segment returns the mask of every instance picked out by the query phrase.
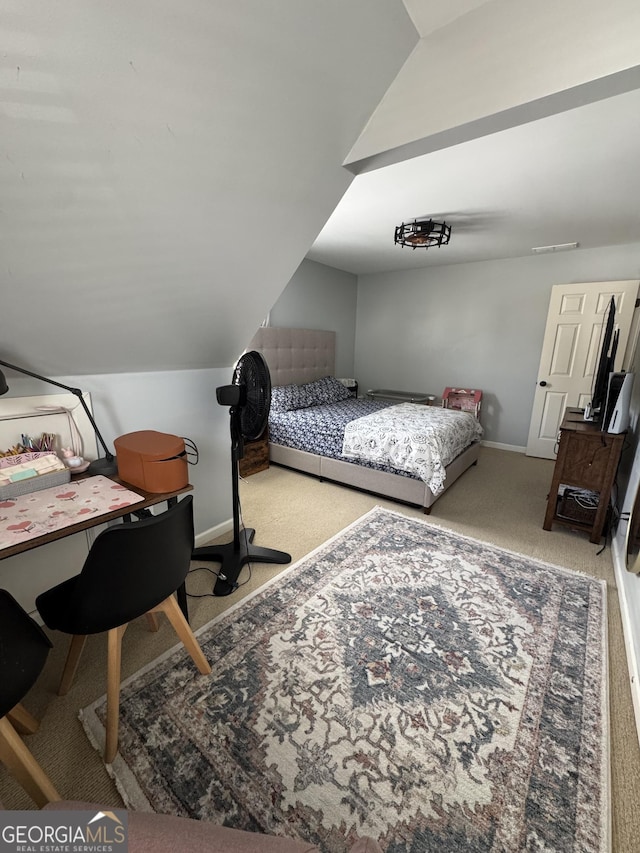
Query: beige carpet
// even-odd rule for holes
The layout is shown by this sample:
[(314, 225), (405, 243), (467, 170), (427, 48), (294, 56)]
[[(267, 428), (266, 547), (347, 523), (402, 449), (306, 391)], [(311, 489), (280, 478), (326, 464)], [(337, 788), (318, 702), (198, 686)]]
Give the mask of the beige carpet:
[[(612, 774), (613, 850), (617, 853), (637, 853), (640, 847), (640, 754), (630, 693), (618, 602), (609, 547), (600, 555), (585, 535), (558, 528), (550, 532), (541, 530), (554, 463), (483, 447), (478, 465), (470, 469), (435, 505), (428, 520), (479, 539), (547, 561), (585, 572), (607, 581), (609, 623)], [(74, 686), (66, 697), (57, 697), (56, 690), (67, 647), (66, 637), (53, 635), (55, 645), (40, 681), (25, 700), (25, 705), (42, 720), (40, 731), (27, 742), (63, 797), (99, 800), (116, 806), (122, 803), (99, 755), (90, 746), (77, 717), (78, 710), (105, 693), (106, 638), (90, 637)], [(256, 527), (256, 544), (289, 552), (295, 561), (378, 504), (412, 515), (423, 515), (419, 510), (273, 467), (241, 482), (242, 511), (247, 526)], [(246, 567), (239, 580), (248, 582), (228, 598), (208, 598), (214, 580), (208, 570), (194, 572), (187, 581), (188, 592), (207, 596), (190, 599), (191, 623), (198, 627), (285, 567), (257, 564), (250, 573)], [(125, 634), (123, 646), (123, 677), (131, 674), (176, 642), (174, 633), (164, 624), (157, 635), (148, 632), (145, 620), (138, 620)], [(0, 797), (9, 808), (33, 808), (32, 803), (0, 766)]]

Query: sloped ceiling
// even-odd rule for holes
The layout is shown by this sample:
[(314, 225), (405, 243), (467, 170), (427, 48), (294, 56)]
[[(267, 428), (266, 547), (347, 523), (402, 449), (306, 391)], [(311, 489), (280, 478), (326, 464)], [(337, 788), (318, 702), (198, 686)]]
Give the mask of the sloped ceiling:
[(282, 291), (352, 179), (342, 164), (367, 120), (419, 38), (401, 0), (325, 0), (321, 2), (242, 0), (230, 3), (183, 0), (64, 2), (9, 0), (3, 3), (3, 42), (0, 89), (0, 282), (1, 286), (0, 357), (48, 376), (230, 366)]
[(446, 4), (436, 0), (404, 0), (405, 6), (419, 34), (423, 38), (454, 21), (458, 18), (470, 11), (486, 4), (489, 0), (450, 0)]
[[(429, 0), (404, 0), (422, 38), (380, 102), (345, 162), (357, 175), (310, 250), (308, 258), (358, 274), (525, 256), (538, 246), (579, 243), (579, 250), (637, 242), (640, 234), (640, 170), (636, 167), (640, 146), (640, 5), (634, 0), (613, 0), (605, 6), (598, 0), (538, 0), (534, 8), (525, 0), (453, 0), (445, 5)], [(413, 250), (394, 245), (394, 228), (401, 223), (431, 217), (453, 226), (448, 247)]]
[[(640, 238), (640, 170), (637, 165), (640, 148), (640, 89), (542, 119), (358, 175), (348, 189), (308, 253), (310, 259), (357, 275), (528, 256), (533, 248), (578, 242), (577, 251), (639, 242)], [(452, 226), (451, 243), (440, 248), (414, 250), (394, 244), (394, 228), (401, 223), (431, 216)], [(640, 273), (640, 255), (630, 276)]]

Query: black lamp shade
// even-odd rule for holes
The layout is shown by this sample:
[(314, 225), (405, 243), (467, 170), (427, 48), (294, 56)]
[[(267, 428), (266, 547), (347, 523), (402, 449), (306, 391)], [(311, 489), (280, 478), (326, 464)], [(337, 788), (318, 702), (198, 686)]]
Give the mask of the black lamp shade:
[(4, 373), (0, 369), (0, 396), (6, 394), (9, 390)]

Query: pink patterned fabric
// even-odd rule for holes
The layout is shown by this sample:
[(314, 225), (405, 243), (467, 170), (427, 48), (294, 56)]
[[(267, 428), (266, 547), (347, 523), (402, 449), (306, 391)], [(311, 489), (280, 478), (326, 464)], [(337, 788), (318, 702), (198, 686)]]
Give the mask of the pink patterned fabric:
[(143, 501), (142, 496), (103, 476), (93, 476), (85, 479), (0, 501), (0, 549), (8, 547), (77, 523), (88, 516), (95, 517)]
[(0, 458), (0, 468), (5, 468), (14, 466), (43, 457), (52, 455), (58, 457), (54, 454), (50, 452), (31, 452), (27, 452), (18, 454), (14, 454)]

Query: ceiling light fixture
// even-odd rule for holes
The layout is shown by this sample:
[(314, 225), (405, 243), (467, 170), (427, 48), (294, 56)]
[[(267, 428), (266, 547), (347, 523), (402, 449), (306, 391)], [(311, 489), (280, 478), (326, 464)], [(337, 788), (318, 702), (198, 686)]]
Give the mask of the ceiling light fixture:
[(537, 254), (546, 253), (550, 253), (575, 249), (579, 246), (579, 242), (577, 242), (535, 247), (531, 249), (531, 252)]
[(403, 223), (395, 228), (394, 243), (413, 248), (429, 248), (435, 246), (439, 247), (449, 243), (452, 228), (445, 222), (438, 222), (430, 219), (416, 219), (410, 223)]

